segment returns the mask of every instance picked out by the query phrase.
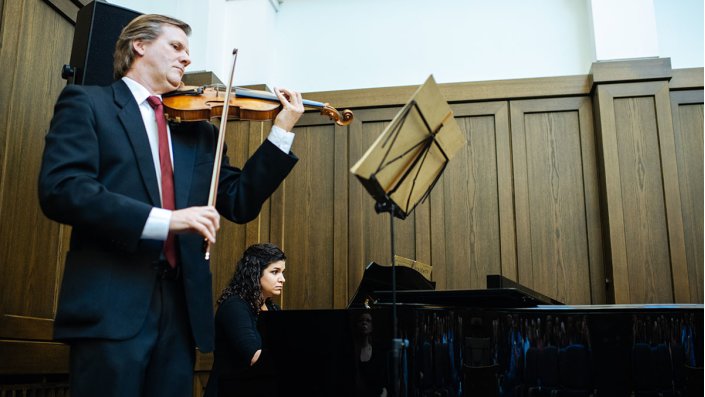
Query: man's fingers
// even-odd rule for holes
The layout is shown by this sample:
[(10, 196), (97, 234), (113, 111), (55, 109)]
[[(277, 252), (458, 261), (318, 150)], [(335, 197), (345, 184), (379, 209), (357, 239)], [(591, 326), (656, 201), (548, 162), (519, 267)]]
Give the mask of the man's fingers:
[(191, 207), (179, 210), (173, 211), (170, 226), (170, 231), (174, 233), (195, 233), (199, 234), (213, 243), (215, 242), (215, 236), (220, 227), (220, 216), (216, 210), (210, 206), (204, 207)]
[(282, 103), (285, 107), (303, 111), (303, 102), (302, 95), (298, 92), (292, 91), (285, 88), (275, 88), (275, 92)]

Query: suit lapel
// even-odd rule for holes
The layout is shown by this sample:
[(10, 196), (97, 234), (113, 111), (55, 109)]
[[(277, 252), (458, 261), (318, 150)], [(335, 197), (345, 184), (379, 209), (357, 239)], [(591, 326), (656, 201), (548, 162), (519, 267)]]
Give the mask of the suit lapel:
[(161, 201), (159, 193), (159, 188), (149, 142), (142, 118), (137, 104), (129, 89), (122, 80), (119, 80), (112, 85), (114, 92), (114, 99), (119, 108), (118, 116), (131, 144), (143, 182), (151, 200), (151, 204), (157, 206), (161, 206)]

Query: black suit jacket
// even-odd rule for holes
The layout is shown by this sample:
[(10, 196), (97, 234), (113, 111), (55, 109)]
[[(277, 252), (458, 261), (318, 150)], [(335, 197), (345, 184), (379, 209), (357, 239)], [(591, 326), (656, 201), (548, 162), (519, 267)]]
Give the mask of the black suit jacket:
[[(107, 87), (68, 85), (58, 99), (48, 135), (39, 178), (39, 197), (42, 210), (51, 219), (72, 226), (70, 249), (67, 256), (54, 329), (55, 339), (88, 338), (126, 339), (136, 334), (144, 322), (156, 278), (154, 266), (162, 251), (163, 241), (141, 239), (141, 234), (152, 207), (161, 205), (155, 169), (146, 132), (137, 103), (125, 83), (120, 80)], [(266, 140), (241, 170), (230, 166), (225, 153), (222, 162), (216, 208), (222, 216), (235, 222), (244, 223), (256, 218), (264, 202), (287, 176), (298, 159), (292, 154), (286, 154)], [(171, 124), (175, 187), (176, 209), (207, 204), (218, 130), (208, 122)], [(211, 351), (213, 347), (213, 323), (211, 273), (202, 251), (203, 238), (192, 233), (176, 236), (188, 312), (195, 342), (202, 351)]]

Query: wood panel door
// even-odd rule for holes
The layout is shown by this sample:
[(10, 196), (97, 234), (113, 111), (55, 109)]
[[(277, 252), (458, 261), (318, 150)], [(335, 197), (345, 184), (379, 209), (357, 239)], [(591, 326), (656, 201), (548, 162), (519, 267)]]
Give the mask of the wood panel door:
[(595, 148), (591, 104), (587, 97), (511, 101), (511, 139), (515, 201), (518, 283), (566, 304), (605, 303), (604, 272), (602, 257), (600, 213)]
[(457, 122), (465, 134), (467, 145), (452, 158), (431, 197), (431, 222), (434, 277), (438, 289), (482, 289), (486, 287), (486, 275), (499, 274), (513, 280), (517, 279), (511, 162), (511, 152), (509, 122), (509, 104), (505, 101), (493, 102), (454, 104), (453, 109)]
[(286, 285), (281, 301), (285, 309), (328, 309), (336, 307), (344, 307), (347, 302), (347, 262), (346, 258), (347, 236), (347, 137), (350, 127), (338, 127), (320, 114), (306, 113), (295, 127), (296, 135), (292, 150), (300, 159), (284, 183), (271, 198), (271, 241), (281, 246), (287, 256)]
[(704, 178), (703, 169), (703, 90), (689, 90), (687, 91), (672, 91), (670, 95), (673, 120), (675, 151), (678, 175), (685, 242), (687, 269), (690, 291), (689, 303), (703, 303), (703, 257), (704, 253), (703, 244), (703, 182)]
[(615, 303), (645, 303), (690, 302), (690, 290), (683, 227), (683, 222), (669, 89), (666, 81), (598, 85), (595, 98), (599, 111), (600, 133), (604, 172), (604, 188), (609, 249), (608, 253)]

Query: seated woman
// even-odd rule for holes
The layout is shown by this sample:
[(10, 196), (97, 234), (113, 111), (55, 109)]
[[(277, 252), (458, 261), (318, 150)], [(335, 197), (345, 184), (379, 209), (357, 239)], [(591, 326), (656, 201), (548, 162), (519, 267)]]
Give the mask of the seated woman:
[(260, 311), (280, 310), (270, 299), (280, 295), (285, 281), (284, 275), (286, 258), (283, 252), (274, 244), (264, 243), (253, 245), (246, 249), (242, 257), (238, 262), (234, 276), (217, 301), (218, 307), (215, 319), (215, 341), (214, 362), (205, 393), (205, 397), (214, 397), (218, 395), (257, 396), (275, 395), (275, 383), (271, 378), (271, 371), (266, 364), (266, 354), (263, 354), (261, 337), (257, 328), (257, 319)]

